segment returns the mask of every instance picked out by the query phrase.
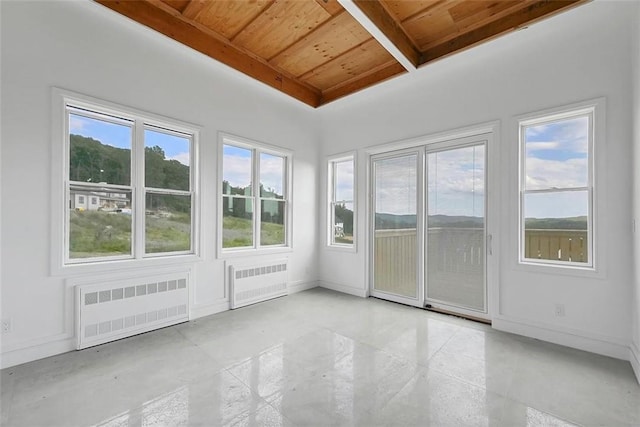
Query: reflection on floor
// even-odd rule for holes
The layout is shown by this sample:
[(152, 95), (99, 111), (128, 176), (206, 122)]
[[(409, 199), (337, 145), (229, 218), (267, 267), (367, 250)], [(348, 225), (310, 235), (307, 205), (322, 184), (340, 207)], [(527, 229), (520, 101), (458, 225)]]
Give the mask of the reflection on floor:
[(23, 426), (252, 425), (397, 425), (401, 426), (528, 425), (640, 425), (640, 390), (629, 363), (498, 332), (479, 324), (375, 299), (362, 299), (321, 289), (316, 289), (78, 352), (72, 352), (1, 371), (2, 426)]

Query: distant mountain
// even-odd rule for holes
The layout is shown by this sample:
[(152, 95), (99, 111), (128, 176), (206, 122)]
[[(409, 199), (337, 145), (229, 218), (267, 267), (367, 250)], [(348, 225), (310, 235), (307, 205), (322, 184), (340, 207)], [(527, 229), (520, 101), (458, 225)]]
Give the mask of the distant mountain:
[[(571, 230), (587, 230), (587, 216), (578, 216), (580, 217), (560, 218), (525, 218), (525, 229), (548, 229)], [(431, 215), (428, 218), (428, 228), (442, 227), (465, 228), (482, 228), (484, 225), (484, 218), (479, 217), (465, 216)], [(398, 215), (382, 213), (376, 214), (376, 229), (393, 229), (416, 228), (416, 215)]]
[[(466, 228), (481, 228), (484, 224), (484, 219), (479, 217), (462, 216), (432, 215), (428, 217), (428, 227), (443, 227)], [(416, 228), (416, 215), (398, 215), (380, 213), (376, 215), (376, 229), (393, 229)]]
[(416, 215), (398, 215), (381, 213), (377, 213), (375, 219), (376, 225), (376, 229), (395, 229), (416, 228)]
[(559, 218), (525, 218), (525, 229), (548, 229), (571, 230), (587, 230), (587, 216), (577, 216), (579, 217)]
[(434, 215), (430, 215), (428, 218), (428, 227), (444, 227), (467, 228), (482, 228), (484, 225), (484, 218), (480, 217), (462, 216)]

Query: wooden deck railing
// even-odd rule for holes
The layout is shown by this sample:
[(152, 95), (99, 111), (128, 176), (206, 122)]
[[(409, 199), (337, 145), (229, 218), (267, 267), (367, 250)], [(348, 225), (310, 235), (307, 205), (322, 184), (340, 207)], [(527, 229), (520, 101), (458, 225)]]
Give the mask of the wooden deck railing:
[(554, 260), (576, 262), (588, 262), (587, 230), (530, 229), (525, 231), (525, 258), (538, 259)]
[(417, 230), (413, 229), (390, 229), (375, 231), (374, 260), (374, 289), (410, 297), (417, 297), (416, 292)]
[[(439, 272), (462, 273), (483, 272), (485, 259), (484, 242), (484, 230), (476, 228), (430, 228), (427, 233), (431, 243), (427, 252), (428, 268)], [(375, 231), (375, 259), (374, 259), (376, 286), (402, 289), (415, 286), (416, 272), (417, 229), (390, 229)], [(556, 260), (575, 262), (588, 262), (587, 230), (550, 230), (534, 229), (525, 231), (525, 258)]]

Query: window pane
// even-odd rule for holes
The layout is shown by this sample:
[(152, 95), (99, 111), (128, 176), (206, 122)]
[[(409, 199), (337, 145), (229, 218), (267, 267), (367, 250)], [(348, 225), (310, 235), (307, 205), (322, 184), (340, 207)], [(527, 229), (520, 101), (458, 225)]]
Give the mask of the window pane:
[(252, 220), (253, 210), (253, 199), (241, 197), (223, 196), (223, 248), (244, 247), (253, 247), (253, 224)]
[(130, 125), (116, 124), (106, 121), (69, 113), (69, 177), (70, 181), (127, 185), (131, 184), (131, 163), (132, 129)]
[(559, 192), (526, 194), (524, 198), (524, 212), (525, 232), (523, 245), (525, 258), (534, 259), (554, 260), (584, 263), (588, 263), (588, 224), (589, 198), (588, 191)]
[(168, 189), (190, 191), (190, 138), (171, 135), (163, 132), (147, 129), (144, 130), (145, 145), (145, 187)]
[(483, 224), (484, 213), (484, 203), (485, 149), (483, 145), (478, 145), (431, 153), (427, 156), (428, 168), (428, 215), (429, 227), (455, 224), (459, 227), (469, 227), (474, 228)]
[(529, 190), (584, 187), (588, 187), (588, 158), (589, 136), (589, 115), (552, 122), (528, 126), (524, 127), (524, 133), (526, 156), (525, 165), (526, 177), (525, 188)]
[[(70, 191), (70, 197), (68, 201), (69, 211), (69, 259), (76, 259), (131, 255), (131, 235), (132, 225), (131, 192), (118, 189), (105, 188), (101, 189), (79, 186), (71, 186)], [(96, 204), (91, 203), (91, 199), (96, 199)]]
[(350, 201), (354, 200), (353, 190), (354, 184), (354, 164), (353, 160), (348, 160), (334, 163), (335, 173), (335, 194), (334, 201)]
[(485, 147), (483, 143), (475, 146), (452, 148), (442, 151), (429, 153), (427, 157), (428, 164), (427, 193), (429, 214), (427, 218), (427, 266), (426, 270), (427, 288), (427, 298), (485, 312), (485, 227), (484, 203)]
[(271, 198), (284, 199), (284, 194), (283, 190), (284, 186), (284, 182), (285, 158), (264, 153), (260, 153), (260, 197), (267, 198)]
[(414, 154), (406, 154), (401, 157), (376, 160), (373, 166), (375, 193), (374, 257), (374, 290), (416, 299), (418, 293), (417, 267), (419, 248), (419, 242), (417, 230), (418, 198), (418, 156)]
[(375, 210), (375, 230), (388, 229), (416, 229), (417, 195), (417, 155), (408, 155), (402, 157), (385, 159), (376, 162), (375, 179), (375, 199), (376, 203)]
[(260, 242), (261, 246), (278, 245), (285, 245), (285, 228), (284, 224), (285, 208), (285, 201), (267, 200), (261, 200), (261, 221)]
[(251, 150), (228, 145), (223, 145), (223, 194), (245, 195), (249, 196), (252, 195), (251, 185), (252, 179), (252, 152)]
[(338, 203), (334, 205), (333, 242), (341, 244), (353, 244), (353, 202), (347, 202), (345, 203)]
[(191, 196), (185, 195), (171, 195), (151, 193), (146, 193), (145, 235), (145, 253), (156, 253), (180, 251), (191, 251)]

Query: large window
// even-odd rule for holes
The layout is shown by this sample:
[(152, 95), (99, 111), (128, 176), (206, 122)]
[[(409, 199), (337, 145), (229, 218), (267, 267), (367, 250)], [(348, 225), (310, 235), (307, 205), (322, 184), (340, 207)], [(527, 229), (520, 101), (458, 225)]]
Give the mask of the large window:
[(354, 244), (355, 211), (354, 196), (355, 181), (354, 180), (354, 155), (343, 157), (329, 159), (328, 167), (329, 211), (328, 217), (329, 221), (329, 231), (328, 242), (330, 246), (353, 248)]
[(290, 154), (253, 142), (223, 135), (221, 144), (222, 176), (222, 204), (221, 245), (223, 250), (272, 248), (289, 246), (288, 222), (290, 217), (288, 192), (289, 184)]
[(64, 264), (76, 264), (123, 259), (136, 259), (156, 256), (194, 253), (194, 177), (193, 158), (196, 130), (168, 121), (162, 121), (109, 105), (93, 104), (64, 97), (64, 126), (65, 130), (64, 159), (64, 191), (66, 199), (64, 221)]
[(593, 203), (594, 198), (593, 157), (595, 104), (591, 106), (530, 117), (519, 122), (521, 163), (520, 194), (520, 258), (522, 262), (583, 267), (593, 267), (594, 232)]

